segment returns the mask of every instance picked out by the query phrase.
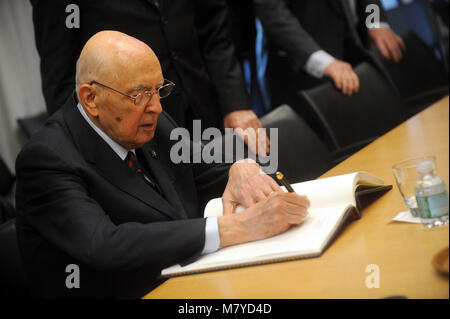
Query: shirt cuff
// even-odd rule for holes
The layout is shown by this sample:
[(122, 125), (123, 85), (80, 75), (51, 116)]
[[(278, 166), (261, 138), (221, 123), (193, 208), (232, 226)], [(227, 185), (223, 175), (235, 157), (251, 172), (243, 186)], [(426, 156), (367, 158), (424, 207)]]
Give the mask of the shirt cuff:
[(210, 217), (206, 219), (205, 236), (205, 244), (202, 253), (201, 252), (202, 255), (207, 254), (214, 252), (218, 250), (220, 246), (220, 237), (218, 227), (218, 217)]
[(320, 50), (315, 52), (309, 57), (305, 66), (305, 69), (308, 74), (317, 78), (322, 78), (325, 70), (328, 66), (330, 64), (336, 60), (335, 58), (326, 52), (322, 50)]
[(380, 22), (378, 25), (367, 28), (370, 30), (373, 29), (378, 29), (383, 28), (390, 29), (390, 27), (389, 23), (385, 22)]

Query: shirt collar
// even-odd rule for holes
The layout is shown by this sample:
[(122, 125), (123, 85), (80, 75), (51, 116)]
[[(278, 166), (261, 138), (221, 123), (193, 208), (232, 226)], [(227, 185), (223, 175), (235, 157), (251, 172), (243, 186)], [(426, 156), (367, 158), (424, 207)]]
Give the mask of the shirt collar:
[[(125, 160), (127, 156), (129, 151), (119, 144), (112, 139), (104, 132), (94, 123), (91, 120), (86, 113), (84, 109), (80, 103), (79, 104), (78, 102), (77, 107), (79, 111), (83, 117), (87, 122), (101, 138), (105, 141), (122, 160)], [(134, 150), (129, 150), (132, 151), (135, 155), (135, 150), (133, 149)]]

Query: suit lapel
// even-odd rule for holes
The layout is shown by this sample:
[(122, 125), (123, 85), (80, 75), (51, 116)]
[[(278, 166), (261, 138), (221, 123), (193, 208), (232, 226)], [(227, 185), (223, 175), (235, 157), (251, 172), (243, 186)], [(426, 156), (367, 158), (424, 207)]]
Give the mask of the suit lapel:
[(332, 8), (345, 20), (349, 27), (354, 28), (355, 21), (353, 15), (351, 7), (349, 3), (349, 0), (328, 0), (329, 3)]
[(349, 32), (350, 32), (352, 37), (358, 46), (363, 47), (363, 45), (359, 35), (357, 31), (356, 23), (352, 9), (349, 3), (349, 0), (340, 0), (336, 1), (330, 1), (341, 7), (341, 12), (343, 15), (347, 24)]
[(102, 141), (97, 144), (96, 161), (96, 168), (105, 178), (122, 190), (132, 196), (142, 201), (148, 205), (158, 210), (172, 219), (177, 216), (176, 211), (170, 204), (138, 175), (126, 166), (126, 165), (108, 145)]
[(329, 5), (336, 11), (339, 15), (344, 16), (343, 7), (342, 2), (348, 0), (328, 0)]
[(170, 163), (170, 159), (165, 156), (159, 149), (157, 143), (152, 140), (152, 141), (143, 146), (139, 153), (147, 163), (152, 175), (153, 175), (166, 198), (169, 199), (170, 197), (171, 204), (174, 208), (177, 216), (180, 218), (187, 218), (187, 215), (181, 202), (178, 194), (174, 185), (175, 178), (169, 168), (165, 163)]
[(150, 5), (158, 9), (159, 9), (160, 4), (160, 0), (146, 0)]
[(353, 29), (356, 22), (354, 18), (354, 17), (351, 6), (350, 5), (349, 0), (340, 0), (341, 5), (343, 14), (346, 19), (347, 22), (352, 28)]
[(131, 170), (127, 166), (111, 148), (89, 125), (79, 112), (76, 106), (76, 102), (73, 97), (71, 105), (66, 105), (64, 116), (74, 141), (86, 161), (94, 165), (95, 169), (106, 179), (114, 185), (131, 196), (158, 210), (158, 211), (172, 219), (180, 217), (176, 210), (150, 186), (141, 178)]
[(148, 3), (159, 11), (163, 13), (167, 5), (167, 0), (146, 0)]

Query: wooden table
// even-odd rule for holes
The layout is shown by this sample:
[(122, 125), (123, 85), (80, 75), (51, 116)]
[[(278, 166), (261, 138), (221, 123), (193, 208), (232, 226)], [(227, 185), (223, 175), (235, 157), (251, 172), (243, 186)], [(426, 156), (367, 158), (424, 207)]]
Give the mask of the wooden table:
[[(406, 209), (392, 173), (391, 165), (405, 159), (427, 155), (436, 155), (438, 175), (449, 185), (449, 98), (447, 97), (386, 134), (322, 176), (327, 177), (358, 171), (367, 171), (384, 179), (385, 183), (394, 185), (394, 189), (387, 193), (364, 210), (362, 219), (349, 224), (321, 257), (295, 261), (172, 278), (148, 294), (144, 298), (287, 298), (382, 298), (396, 295), (400, 295), (410, 298), (449, 298), (449, 279), (437, 273), (432, 266), (432, 259), (435, 254), (449, 245), (449, 226), (433, 229), (427, 229), (421, 225), (390, 222), (397, 213)], [(368, 276), (375, 276), (374, 269), (366, 273), (367, 266), (374, 264), (379, 268), (379, 288), (368, 288), (365, 283)]]

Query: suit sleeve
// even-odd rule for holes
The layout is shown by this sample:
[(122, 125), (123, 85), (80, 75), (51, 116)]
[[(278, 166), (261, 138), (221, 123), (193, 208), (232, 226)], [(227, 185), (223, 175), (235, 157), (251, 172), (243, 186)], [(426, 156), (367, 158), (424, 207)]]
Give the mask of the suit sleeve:
[(146, 224), (131, 222), (115, 225), (101, 206), (89, 195), (84, 181), (75, 168), (68, 164), (52, 150), (40, 144), (33, 144), (26, 147), (19, 156), (16, 165), (18, 183), (17, 198), (19, 219), (31, 227), (52, 244), (71, 256), (99, 271), (131, 271), (141, 269), (161, 269), (180, 262), (200, 253), (204, 246), (205, 222), (204, 218), (150, 223)]
[(256, 14), (259, 18), (270, 40), (283, 50), (287, 52), (296, 72), (303, 70), (309, 57), (315, 52), (322, 50), (319, 46), (309, 34), (305, 31), (300, 22), (292, 13), (284, 0), (253, 0)]
[(75, 69), (76, 61), (82, 46), (80, 42), (79, 28), (68, 28), (66, 25), (66, 18), (71, 15), (73, 11), (66, 12), (67, 6), (75, 1), (60, 0), (56, 1), (42, 0), (31, 0), (33, 11), (33, 20), (36, 44), (37, 50), (40, 56), (40, 64), (43, 94), (46, 102), (48, 114), (52, 114), (62, 106), (75, 87)]
[(233, 111), (251, 109), (249, 98), (241, 68), (235, 55), (234, 46), (229, 37), (229, 33), (227, 27), (227, 6), (224, 0), (196, 0), (196, 13), (195, 22), (199, 38), (203, 57), (211, 80), (219, 98), (220, 108), (223, 116)]

